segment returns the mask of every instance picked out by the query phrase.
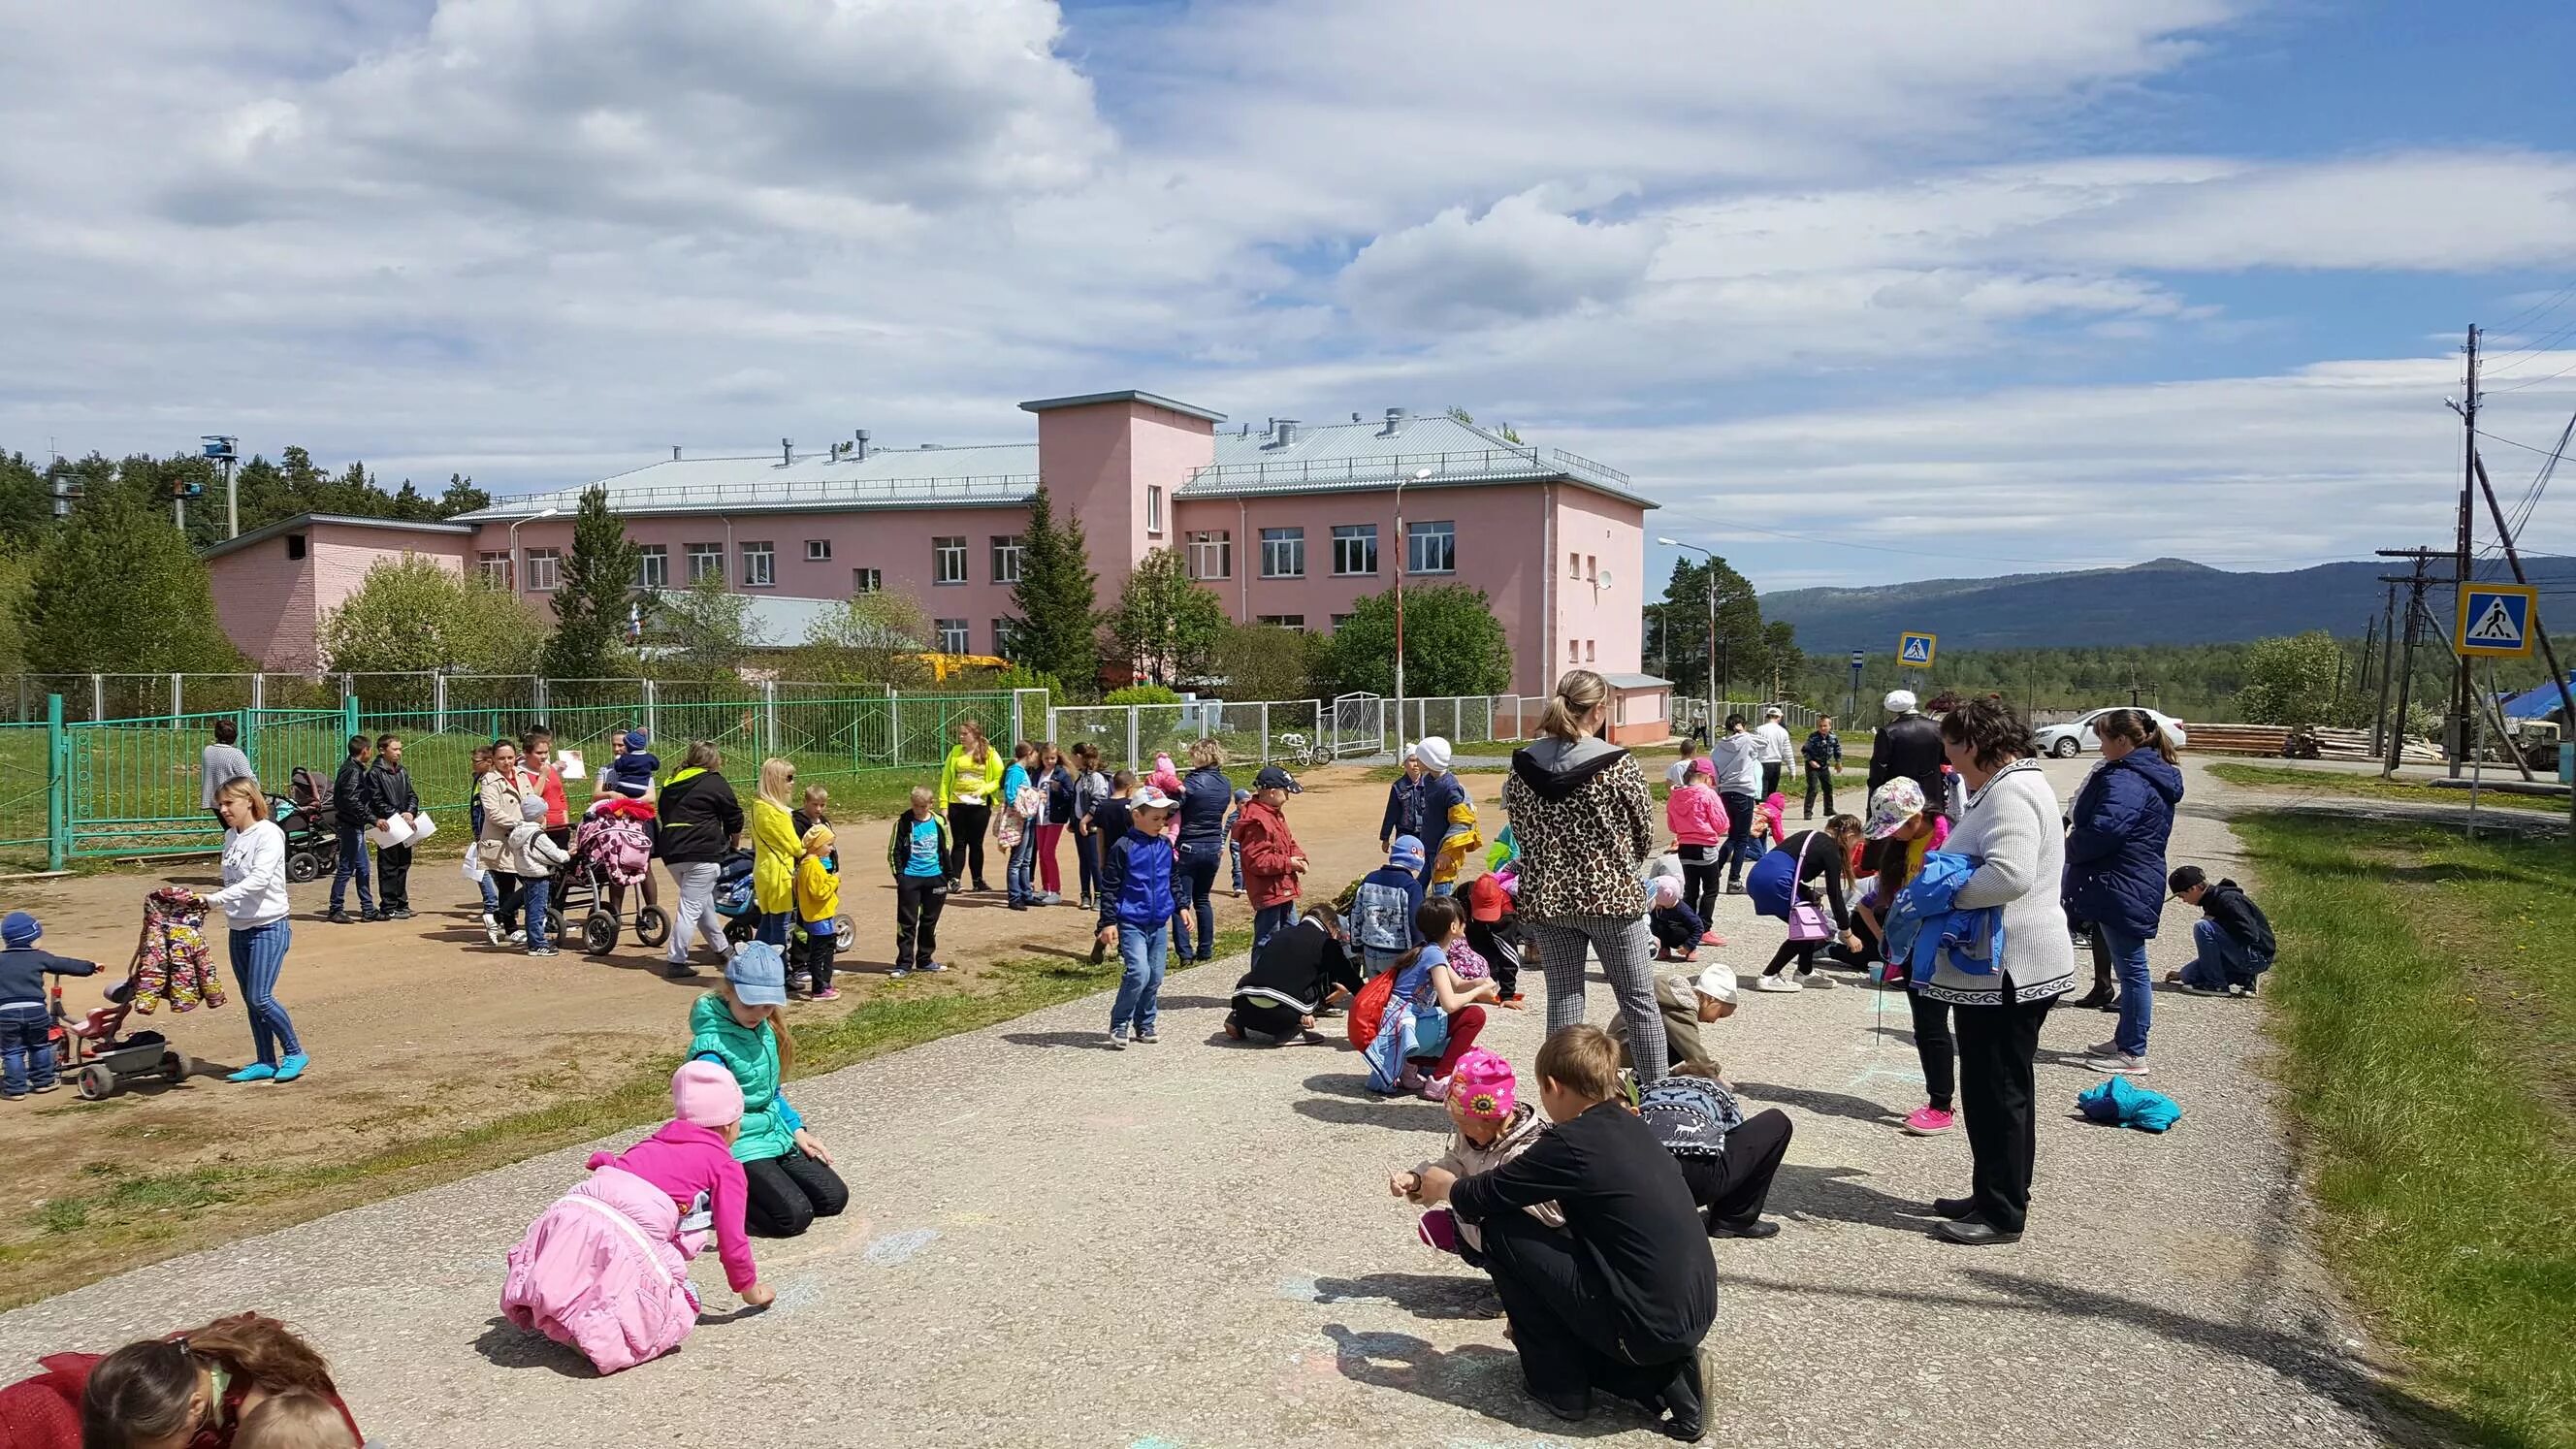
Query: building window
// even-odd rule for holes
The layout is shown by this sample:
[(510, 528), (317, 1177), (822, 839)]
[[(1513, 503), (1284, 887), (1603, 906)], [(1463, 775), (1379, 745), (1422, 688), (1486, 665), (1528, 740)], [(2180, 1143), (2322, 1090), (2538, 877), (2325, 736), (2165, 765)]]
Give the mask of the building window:
[(509, 553), (505, 551), (483, 551), (477, 555), (478, 568), (484, 581), (501, 588), (508, 588), (511, 580), (511, 562)]
[(541, 592), (552, 592), (560, 587), (561, 550), (553, 548), (529, 548), (525, 553), (530, 590)]
[(774, 587), (774, 543), (770, 541), (750, 541), (742, 544), (742, 583), (744, 587)]
[(805, 543), (805, 560), (811, 562), (830, 561), (832, 557), (832, 541), (828, 539), (807, 539)]
[(1576, 664), (1581, 662), (1580, 647), (1580, 641), (1569, 639), (1568, 644), (1568, 664)]
[(640, 589), (660, 589), (669, 586), (668, 547), (661, 545), (645, 545), (639, 549), (635, 583)]
[(1263, 625), (1282, 627), (1301, 633), (1305, 632), (1305, 616), (1301, 614), (1272, 614), (1258, 616), (1257, 622)]
[(992, 651), (995, 656), (1007, 659), (1014, 658), (1016, 651), (1016, 628), (1014, 620), (997, 618), (992, 621)]
[(1164, 502), (1163, 489), (1158, 485), (1148, 485), (1146, 492), (1146, 531), (1151, 535), (1160, 536), (1164, 531)]
[(1332, 630), (1337, 632), (1355, 618), (1355, 614), (1349, 613), (1338, 613), (1330, 616), (1330, 626)]
[(942, 618), (935, 621), (940, 652), (963, 655), (969, 649), (969, 621), (963, 618)]
[(1585, 662), (1597, 662), (1596, 641), (1588, 639), (1584, 643), (1584, 650)]
[(308, 536), (299, 532), (285, 536), (285, 553), (288, 560), (301, 560), (307, 557), (308, 547)]
[(688, 569), (688, 581), (692, 586), (712, 578), (720, 583), (724, 581), (725, 573), (723, 545), (717, 542), (687, 544)]
[(1373, 524), (1332, 526), (1333, 572), (1336, 576), (1373, 575), (1378, 571), (1377, 546), (1377, 527)]
[(964, 536), (939, 536), (934, 538), (934, 585), (963, 585), (966, 581), (966, 540)]
[(1264, 578), (1297, 578), (1305, 575), (1304, 544), (1304, 530), (1300, 527), (1266, 528), (1261, 530), (1262, 565), (1261, 573)]
[(1190, 577), (1203, 580), (1229, 578), (1231, 569), (1230, 531), (1193, 531), (1186, 536), (1185, 563)]
[(878, 593), (882, 590), (881, 571), (873, 568), (853, 568), (853, 595), (866, 595)]
[(1024, 545), (1022, 535), (992, 536), (990, 542), (993, 583), (1001, 584), (1015, 584), (1020, 580)]
[(1578, 580), (1582, 577), (1581, 568), (1581, 554), (1569, 552), (1569, 579)]
[(1407, 524), (1407, 573), (1428, 574), (1454, 572), (1456, 567), (1455, 526), (1453, 520)]
[(1585, 555), (1585, 578), (1589, 581), (1597, 584), (1598, 579), (1597, 556)]

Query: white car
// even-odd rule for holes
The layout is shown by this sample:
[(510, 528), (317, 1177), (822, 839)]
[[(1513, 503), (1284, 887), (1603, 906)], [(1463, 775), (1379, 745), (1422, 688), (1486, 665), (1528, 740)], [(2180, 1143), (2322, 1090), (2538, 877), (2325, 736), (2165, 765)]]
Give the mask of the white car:
[[(2093, 710), (2073, 721), (2039, 727), (2034, 733), (2040, 752), (2059, 758), (2069, 758), (2099, 749), (2100, 739), (2093, 726), (2094, 721), (2109, 710)], [(2156, 720), (2165, 735), (2178, 750), (2186, 744), (2186, 734), (2181, 721), (2154, 710), (2141, 708), (2140, 712)]]

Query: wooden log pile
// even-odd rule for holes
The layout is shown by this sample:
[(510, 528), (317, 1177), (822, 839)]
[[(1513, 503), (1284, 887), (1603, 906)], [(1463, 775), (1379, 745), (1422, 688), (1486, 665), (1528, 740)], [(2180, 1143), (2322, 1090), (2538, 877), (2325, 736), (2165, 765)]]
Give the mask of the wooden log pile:
[[(2200, 752), (2284, 758), (2291, 730), (2281, 726), (2194, 723), (2186, 727), (2186, 750)], [(2368, 730), (2317, 727), (2310, 732), (2318, 745), (2317, 759), (2366, 760), (2385, 756), (2374, 756)], [(2409, 739), (2404, 742), (2401, 758), (2407, 764), (2442, 764), (2442, 751), (2428, 741)]]

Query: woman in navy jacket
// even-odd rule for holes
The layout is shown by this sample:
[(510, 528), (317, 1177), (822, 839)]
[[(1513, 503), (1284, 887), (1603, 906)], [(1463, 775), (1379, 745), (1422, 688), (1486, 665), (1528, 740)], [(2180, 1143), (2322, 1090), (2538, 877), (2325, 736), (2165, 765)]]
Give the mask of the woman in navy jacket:
[(1190, 745), (1189, 756), (1193, 767), (1183, 780), (1183, 792), (1178, 804), (1179, 829), (1172, 887), (1179, 909), (1196, 914), (1197, 932), (1195, 951), (1188, 949), (1184, 927), (1175, 930), (1170, 954), (1176, 959), (1212, 960), (1214, 930), (1211, 897), (1216, 876), (1225, 859), (1224, 819), (1233, 802), (1233, 784), (1223, 770), (1223, 747), (1213, 738), (1203, 738)]
[(2118, 1023), (2113, 1039), (2091, 1050), (2085, 1065), (2104, 1072), (2144, 1074), (2152, 1007), (2146, 942), (2156, 936), (2166, 889), (2165, 850), (2184, 785), (2172, 745), (2152, 714), (2133, 709), (2114, 709), (2094, 721), (2103, 759), (2074, 798), (2061, 899), (2071, 919), (2090, 921), (2110, 953), (2120, 986)]

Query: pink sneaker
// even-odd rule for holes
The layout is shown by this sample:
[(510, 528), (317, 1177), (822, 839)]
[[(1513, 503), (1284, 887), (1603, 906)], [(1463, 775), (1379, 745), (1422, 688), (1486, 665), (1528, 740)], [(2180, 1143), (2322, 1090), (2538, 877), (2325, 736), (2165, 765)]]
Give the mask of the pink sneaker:
[(1450, 1077), (1430, 1077), (1425, 1080), (1419, 1091), (1420, 1096), (1426, 1100), (1434, 1102), (1445, 1102), (1450, 1084)]
[(830, 1001), (839, 999), (841, 994), (836, 988), (825, 988), (812, 994), (811, 999), (815, 1001)]
[(1927, 1105), (1916, 1109), (1906, 1117), (1902, 1129), (1906, 1134), (1920, 1137), (1936, 1135), (1950, 1130), (1956, 1119), (1952, 1111), (1937, 1109)]

